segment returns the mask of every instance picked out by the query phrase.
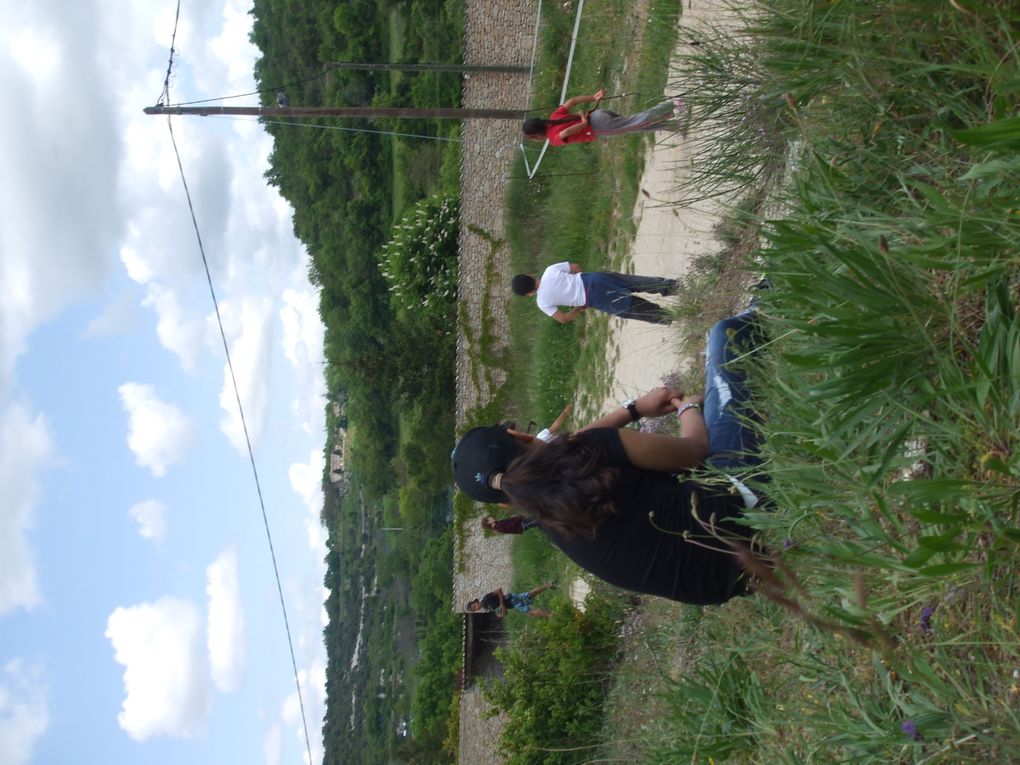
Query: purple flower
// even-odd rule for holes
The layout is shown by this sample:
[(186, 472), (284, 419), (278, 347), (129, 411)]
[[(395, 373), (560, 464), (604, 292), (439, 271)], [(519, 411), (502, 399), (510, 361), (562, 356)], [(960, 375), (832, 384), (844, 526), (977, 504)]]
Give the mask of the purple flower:
[(918, 729), (916, 722), (911, 719), (907, 719), (901, 725), (901, 731), (912, 740), (916, 741), (922, 739), (922, 736)]
[(791, 548), (795, 546), (795, 542), (790, 538), (785, 538), (783, 544), (783, 549), (787, 549)]
[(919, 630), (921, 634), (929, 634), (931, 631), (931, 620), (934, 610), (934, 606), (925, 606), (922, 610), (919, 623)]
[(647, 418), (640, 423), (639, 431), (643, 433), (662, 433), (664, 429), (664, 425), (663, 418)]
[(665, 387), (677, 390), (681, 390), (681, 380), (682, 376), (679, 371), (675, 371), (664, 376), (661, 381), (661, 384)]

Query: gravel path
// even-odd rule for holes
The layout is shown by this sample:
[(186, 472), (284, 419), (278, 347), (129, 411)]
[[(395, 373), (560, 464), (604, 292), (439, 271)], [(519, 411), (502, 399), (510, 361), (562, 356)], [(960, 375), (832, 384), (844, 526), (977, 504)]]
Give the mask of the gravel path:
[[(711, 124), (700, 124), (695, 112), (686, 138), (678, 134), (662, 139), (648, 152), (640, 188), (648, 194), (640, 193), (633, 214), (638, 228), (632, 251), (632, 273), (681, 278), (696, 257), (717, 251), (720, 245), (712, 232), (722, 215), (727, 200), (709, 200), (690, 207), (677, 208), (670, 204), (680, 197), (690, 172), (691, 153), (699, 138), (713, 129)], [(677, 370), (683, 361), (677, 357), (676, 328), (614, 319), (610, 321), (611, 338), (607, 351), (613, 388), (603, 403), (603, 411), (609, 411), (625, 399), (637, 396), (660, 385), (663, 377)], [(702, 29), (710, 19), (714, 25), (724, 19), (724, 0), (690, 0), (684, 7), (679, 26), (688, 29)], [(690, 48), (681, 42), (675, 51), (668, 81), (679, 80), (678, 58)], [(668, 305), (669, 299), (653, 298)]]

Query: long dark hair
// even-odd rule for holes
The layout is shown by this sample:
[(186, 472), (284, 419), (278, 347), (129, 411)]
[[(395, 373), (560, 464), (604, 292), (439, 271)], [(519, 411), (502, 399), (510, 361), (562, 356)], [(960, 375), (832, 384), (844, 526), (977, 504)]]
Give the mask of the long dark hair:
[(523, 126), (523, 133), (527, 136), (533, 136), (546, 135), (549, 126), (563, 124), (572, 124), (580, 121), (579, 115), (571, 115), (567, 117), (554, 120), (538, 118), (529, 118), (524, 121)]
[(510, 464), (502, 478), (501, 487), (515, 507), (523, 510), (539, 521), (540, 525), (568, 538), (577, 535), (593, 537), (599, 524), (608, 516), (617, 512), (612, 496), (620, 475), (617, 469), (600, 465), (603, 452), (599, 446), (577, 436), (565, 436), (527, 450)]

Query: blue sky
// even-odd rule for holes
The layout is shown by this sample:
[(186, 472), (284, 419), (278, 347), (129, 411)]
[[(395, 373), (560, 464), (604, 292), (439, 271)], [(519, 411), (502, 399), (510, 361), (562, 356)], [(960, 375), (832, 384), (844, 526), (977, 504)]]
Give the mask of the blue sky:
[[(306, 758), (290, 658), (260, 510), (220, 339), (165, 120), (141, 113), (160, 96), (176, 5), (148, 0), (39, 0), (0, 5), (0, 82), (8, 104), (0, 130), (5, 182), (0, 190), (0, 544), (0, 765), (101, 761), (111, 763), (303, 762)], [(325, 534), (318, 523), (324, 439), (322, 341), (316, 294), (307, 281), (308, 254), (293, 237), (290, 208), (262, 179), (272, 142), (254, 121), (176, 117), (174, 128), (216, 287), (276, 546), (316, 762), (320, 761), (325, 669), (322, 564)], [(231, 0), (182, 4), (171, 99), (187, 101), (254, 90), (249, 5)]]

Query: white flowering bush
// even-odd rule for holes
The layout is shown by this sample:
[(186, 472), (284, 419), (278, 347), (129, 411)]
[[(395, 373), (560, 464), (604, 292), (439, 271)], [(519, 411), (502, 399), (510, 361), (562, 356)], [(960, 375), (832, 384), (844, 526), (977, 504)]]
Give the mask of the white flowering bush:
[(389, 286), (393, 302), (397, 308), (451, 321), (454, 317), (457, 295), (457, 247), (459, 223), (459, 200), (453, 196), (436, 195), (419, 201), (395, 226), (392, 238), (382, 249), (379, 256), (380, 269)]

